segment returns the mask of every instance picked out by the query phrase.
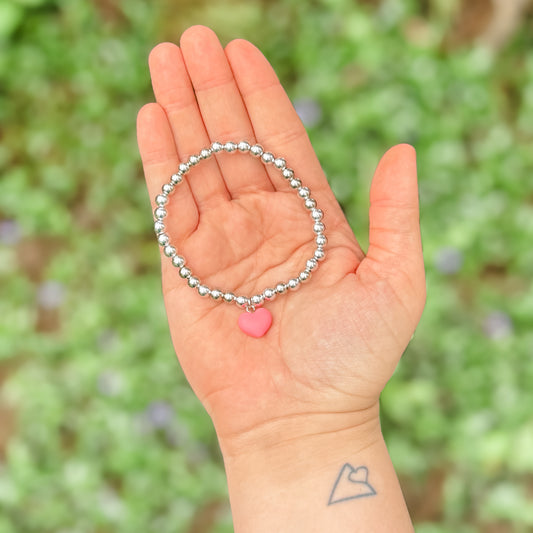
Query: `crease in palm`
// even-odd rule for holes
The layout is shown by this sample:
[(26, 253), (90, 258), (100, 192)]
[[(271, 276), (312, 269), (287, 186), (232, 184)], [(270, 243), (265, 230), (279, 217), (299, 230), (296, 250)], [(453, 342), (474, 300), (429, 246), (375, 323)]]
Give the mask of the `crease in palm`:
[[(282, 191), (265, 191), (251, 192), (232, 200), (223, 202), (200, 216), (198, 227), (182, 244), (184, 252), (198, 265), (198, 272), (208, 284), (244, 294), (251, 294), (294, 276), (304, 269), (306, 259), (312, 256), (315, 235), (312, 230), (312, 221), (292, 190)], [(191, 179), (201, 179), (201, 176), (191, 176)], [(227, 157), (247, 157), (238, 155), (230, 155)], [(355, 264), (349, 269), (355, 271)]]

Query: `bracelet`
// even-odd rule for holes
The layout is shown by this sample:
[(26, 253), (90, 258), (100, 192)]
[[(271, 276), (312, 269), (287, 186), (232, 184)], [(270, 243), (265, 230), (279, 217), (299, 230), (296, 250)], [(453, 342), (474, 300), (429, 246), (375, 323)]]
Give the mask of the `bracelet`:
[[(285, 159), (266, 151), (258, 144), (250, 145), (247, 141), (235, 142), (214, 142), (207, 148), (202, 149), (197, 155), (191, 155), (186, 162), (181, 162), (176, 173), (171, 176), (170, 181), (162, 186), (162, 192), (155, 197), (156, 207), (154, 213), (155, 219), (154, 228), (159, 245), (163, 248), (164, 255), (170, 259), (173, 266), (177, 268), (180, 277), (187, 281), (188, 286), (196, 290), (201, 297), (210, 296), (213, 301), (220, 302), (235, 303), (246, 311), (239, 316), (238, 323), (241, 330), (248, 335), (258, 338), (266, 334), (272, 323), (272, 314), (263, 305), (278, 296), (297, 289), (310, 278), (312, 273), (325, 256), (324, 248), (327, 242), (324, 232), (325, 227), (322, 221), (323, 213), (317, 206), (316, 200), (312, 198), (309, 188), (302, 185), (301, 180), (295, 177), (294, 171), (287, 166)], [(280, 282), (251, 296), (237, 296), (232, 292), (209, 287), (193, 274), (182, 255), (178, 255), (176, 247), (171, 244), (169, 235), (165, 231), (165, 225), (163, 221), (167, 215), (166, 207), (169, 202), (169, 197), (192, 167), (220, 152), (232, 153), (241, 152), (259, 158), (264, 165), (271, 165), (278, 170), (303, 201), (305, 208), (309, 211), (313, 226), (316, 247), (313, 256), (308, 259), (300, 273), (286, 282)]]

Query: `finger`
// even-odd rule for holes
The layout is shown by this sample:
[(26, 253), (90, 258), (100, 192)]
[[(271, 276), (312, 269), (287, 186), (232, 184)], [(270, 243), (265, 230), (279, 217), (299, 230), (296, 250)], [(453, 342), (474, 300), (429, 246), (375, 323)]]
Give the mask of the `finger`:
[(394, 277), (395, 273), (406, 274), (411, 282), (421, 290), (424, 279), (424, 271), (419, 219), (419, 207), (416, 162), (416, 154), (413, 147), (404, 144), (393, 147), (383, 157), (378, 166), (373, 179), (370, 192), (369, 227), (369, 246), (366, 261), (372, 261), (380, 268)]
[[(287, 163), (312, 191), (316, 195), (321, 195), (317, 199), (322, 206), (325, 200), (338, 216), (342, 214), (319, 163), (305, 129), (286, 93), (280, 83), (272, 67), (262, 53), (248, 41), (237, 39), (228, 44), (225, 51), (244, 101), (257, 138), (265, 147), (276, 155), (285, 157)], [(272, 173), (271, 181), (276, 187), (285, 190), (286, 186), (275, 169), (269, 168)]]
[[(152, 206), (155, 210), (155, 196), (161, 192), (163, 184), (170, 182), (170, 176), (175, 172), (179, 160), (174, 141), (173, 135), (165, 113), (161, 106), (155, 103), (150, 103), (142, 107), (138, 114), (137, 121), (137, 138), (147, 186)], [(197, 207), (187, 182), (183, 181), (169, 196), (168, 216), (163, 220), (168, 234), (179, 243), (187, 236), (191, 234), (197, 226), (199, 216)], [(179, 224), (175, 216), (171, 216), (171, 210), (180, 213)]]
[[(204, 123), (210, 138), (221, 142), (247, 140), (251, 143), (255, 142), (254, 132), (237, 86), (223, 49), (217, 37), (212, 30), (203, 26), (193, 26), (183, 33), (180, 43), (184, 61), (193, 86)], [(223, 153), (217, 160), (227, 187), (232, 197), (237, 197), (242, 193), (259, 189), (270, 191), (274, 189), (262, 164), (252, 158), (228, 156)]]
[[(154, 93), (157, 101), (164, 109), (167, 115), (171, 126), (180, 160), (184, 161), (191, 155), (196, 154), (203, 148), (207, 147), (211, 144), (199, 111), (192, 86), (183, 61), (182, 53), (176, 45), (169, 43), (161, 43), (152, 50), (149, 57), (149, 63)], [(201, 168), (194, 168), (186, 175), (196, 202), (200, 211), (218, 205), (222, 201), (231, 199), (215, 159), (210, 159), (202, 162)], [(178, 169), (174, 168), (173, 173)]]

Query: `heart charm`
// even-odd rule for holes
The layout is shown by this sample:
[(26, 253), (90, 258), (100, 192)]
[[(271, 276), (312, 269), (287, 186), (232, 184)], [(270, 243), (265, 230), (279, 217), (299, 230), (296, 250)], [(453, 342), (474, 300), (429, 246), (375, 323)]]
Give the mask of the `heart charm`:
[(252, 312), (245, 312), (240, 315), (238, 319), (238, 324), (241, 330), (248, 335), (257, 338), (264, 336), (270, 328), (272, 323), (272, 314), (266, 308), (259, 308)]

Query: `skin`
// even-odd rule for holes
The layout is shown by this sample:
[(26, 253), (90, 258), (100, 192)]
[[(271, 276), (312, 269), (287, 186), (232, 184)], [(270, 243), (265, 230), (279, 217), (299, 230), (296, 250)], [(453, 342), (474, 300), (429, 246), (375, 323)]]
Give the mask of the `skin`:
[[(179, 46), (164, 42), (153, 49), (148, 60), (156, 102), (145, 105), (138, 114), (138, 141), (151, 203), (180, 162), (215, 140), (259, 142), (267, 150), (286, 159), (323, 209), (327, 235), (326, 257), (308, 283), (296, 292), (282, 295), (267, 305), (274, 318), (270, 331), (260, 340), (246, 336), (237, 328), (238, 307), (200, 298), (179, 276), (167, 257), (162, 257), (162, 286), (173, 344), (185, 375), (214, 422), (226, 468), (236, 531), (319, 531), (322, 518), (330, 531), (357, 531), (349, 506), (358, 506), (357, 525), (373, 531), (412, 531), (399, 486), (383, 442), (379, 424), (379, 395), (391, 376), (418, 323), (425, 303), (425, 280), (420, 234), (415, 150), (409, 145), (396, 145), (383, 156), (373, 177), (370, 194), (369, 251), (363, 253), (331, 190), (299, 118), (268, 61), (250, 42), (236, 39), (223, 48), (215, 34), (207, 27), (193, 26), (182, 35)], [(209, 286), (248, 296), (298, 274), (314, 249), (312, 220), (278, 171), (244, 154), (223, 154), (198, 164), (172, 194), (165, 223), (172, 241), (197, 276)], [(310, 515), (308, 509), (321, 505), (326, 514), (329, 510), (315, 488), (322, 483), (326, 503), (338, 472), (346, 461), (367, 466), (377, 495), (339, 504), (336, 516)], [(383, 512), (375, 502), (382, 498), (390, 511), (393, 529), (383, 529)], [(298, 500), (291, 503), (285, 489), (298, 486)]]

